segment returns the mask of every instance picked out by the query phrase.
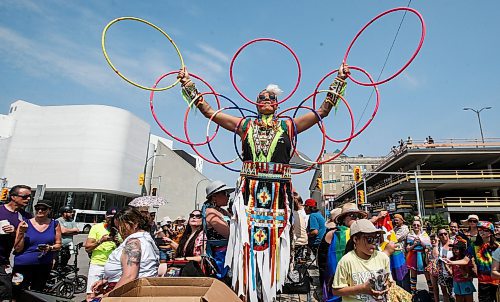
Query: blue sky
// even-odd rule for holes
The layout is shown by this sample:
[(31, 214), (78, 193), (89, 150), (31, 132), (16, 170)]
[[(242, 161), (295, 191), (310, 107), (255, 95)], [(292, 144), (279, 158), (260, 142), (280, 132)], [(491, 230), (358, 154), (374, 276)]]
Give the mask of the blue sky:
[[(313, 90), (316, 84), (325, 74), (339, 66), (350, 42), (359, 29), (376, 15), (393, 7), (406, 6), (408, 1), (193, 1), (49, 1), (1, 0), (0, 5), (0, 112), (7, 114), (10, 103), (20, 99), (40, 105), (103, 104), (125, 108), (151, 124), (153, 134), (163, 135), (149, 112), (149, 92), (132, 86), (116, 76), (108, 66), (101, 51), (101, 33), (107, 23), (117, 17), (132, 16), (145, 19), (164, 29), (177, 44), (189, 70), (207, 80), (217, 91), (226, 95), (243, 107), (254, 109), (236, 93), (229, 79), (230, 60), (239, 47), (252, 39), (266, 37), (283, 41), (295, 51), (301, 63), (302, 76), (299, 88), (292, 98), (281, 105), (281, 109), (296, 105)], [(354, 140), (346, 153), (350, 155), (384, 156), (399, 139), (409, 137), (422, 140), (430, 134), (436, 141), (452, 138), (480, 138), (476, 115), (461, 108), (493, 106), (481, 114), (485, 137), (500, 138), (500, 104), (499, 87), (500, 1), (451, 1), (412, 1), (410, 6), (423, 14), (427, 27), (427, 34), (423, 47), (414, 62), (398, 77), (379, 87), (381, 98), (379, 112), (370, 126)], [(119, 70), (134, 80), (149, 86), (162, 74), (179, 68), (180, 64), (176, 53), (165, 37), (140, 22), (118, 22), (109, 29), (107, 37), (108, 54)], [(235, 80), (247, 96), (254, 100), (257, 92), (270, 83), (279, 84), (287, 95), (296, 83), (297, 67), (293, 58), (286, 49), (274, 43), (256, 43), (246, 48), (236, 60), (234, 68)], [(379, 75), (403, 14), (394, 13), (380, 19), (363, 34), (350, 53), (348, 63), (365, 69), (376, 79)], [(420, 36), (420, 23), (413, 14), (407, 14), (382, 76), (384, 78), (399, 69), (408, 59), (416, 47)], [(171, 131), (183, 137), (182, 122), (186, 108), (179, 96), (179, 87), (158, 93), (155, 98), (159, 117)], [(353, 109), (357, 130), (366, 122), (374, 107), (374, 98), (370, 98), (371, 89), (349, 83), (346, 97)], [(350, 130), (347, 110), (342, 106), (325, 121), (328, 133), (337, 138), (345, 137)], [(320, 150), (321, 134), (316, 128), (299, 137), (299, 150), (313, 158)], [(213, 142), (213, 148), (223, 161), (235, 157), (231, 134), (221, 132)], [(191, 114), (189, 120), (192, 140), (204, 140), (206, 122), (200, 114)], [(233, 183), (237, 175), (210, 164), (204, 164), (207, 176)], [(294, 179), (296, 187), (305, 196), (311, 174)], [(328, 143), (326, 150), (333, 151), (343, 145)], [(168, 77), (160, 83), (170, 84), (174, 78)], [(191, 151), (188, 147), (175, 143), (175, 147)], [(208, 155), (207, 147), (199, 150)], [(200, 84), (199, 88), (206, 91), (206, 87)]]

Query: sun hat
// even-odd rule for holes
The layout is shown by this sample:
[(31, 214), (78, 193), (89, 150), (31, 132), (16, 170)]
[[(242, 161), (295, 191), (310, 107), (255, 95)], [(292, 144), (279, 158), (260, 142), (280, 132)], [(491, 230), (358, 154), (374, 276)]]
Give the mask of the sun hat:
[(172, 222), (171, 218), (169, 216), (165, 216), (160, 223), (161, 228), (162, 227)]
[(185, 216), (179, 216), (174, 220), (177, 221), (185, 221), (187, 220), (183, 217)]
[(461, 220), (462, 224), (464, 224), (468, 225), (469, 220), (474, 219), (477, 221), (479, 221), (479, 219), (478, 215), (474, 214), (471, 214), (471, 216), (470, 214), (466, 220)]
[(366, 218), (368, 215), (369, 214), (365, 211), (359, 210), (356, 204), (354, 203), (347, 203), (342, 206), (342, 210), (340, 214), (335, 218), (335, 223), (337, 224), (341, 224), (345, 217), (346, 216), (353, 213), (358, 213), (364, 217), (361, 218)]
[(235, 191), (235, 188), (229, 187), (223, 182), (219, 180), (215, 180), (217, 181), (212, 181), (206, 188), (206, 198), (208, 199), (213, 195), (216, 193), (224, 191), (229, 191), (227, 192), (231, 193)]
[(354, 221), (352, 225), (350, 227), (350, 233), (351, 237), (358, 233), (363, 233), (370, 234), (377, 233), (381, 234), (385, 234), (385, 230), (378, 229), (374, 226), (372, 222), (367, 219), (360, 219), (355, 221)]
[(315, 200), (311, 198), (310, 198), (306, 200), (304, 204), (304, 206), (315, 207), (317, 207), (317, 203), (316, 200)]
[(326, 226), (327, 229), (335, 228), (336, 227), (336, 223), (334, 222), (336, 217), (341, 213), (342, 209), (340, 208), (335, 208), (330, 212), (328, 221), (325, 226)]

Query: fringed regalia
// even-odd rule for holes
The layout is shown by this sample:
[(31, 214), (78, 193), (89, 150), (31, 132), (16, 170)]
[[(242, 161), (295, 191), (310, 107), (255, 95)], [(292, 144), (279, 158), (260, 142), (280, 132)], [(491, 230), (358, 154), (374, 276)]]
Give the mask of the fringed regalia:
[(289, 270), (291, 238), (290, 239), (291, 196), (292, 188), (289, 162), (291, 154), (291, 138), (289, 126), (283, 121), (271, 119), (266, 123), (260, 119), (254, 120), (247, 119), (243, 124), (243, 157), (244, 161), (237, 188), (230, 228), (230, 235), (226, 259), (226, 264), (232, 268), (232, 286), (239, 295), (247, 296), (247, 301), (272, 301), (283, 285)]

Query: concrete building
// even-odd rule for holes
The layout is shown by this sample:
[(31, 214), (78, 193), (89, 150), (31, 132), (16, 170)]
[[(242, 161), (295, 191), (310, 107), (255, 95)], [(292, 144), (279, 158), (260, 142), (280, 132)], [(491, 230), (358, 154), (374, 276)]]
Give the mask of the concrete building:
[[(497, 219), (500, 212), (500, 199), (499, 195), (500, 181), (500, 140), (489, 140), (484, 143), (471, 140), (449, 140), (441, 142), (406, 142), (398, 150), (394, 150), (370, 175), (366, 176), (367, 190), (365, 196), (372, 212), (376, 213), (381, 210), (389, 210), (390, 212), (414, 215), (419, 213), (424, 216), (435, 214), (441, 214), (445, 219), (457, 221), (465, 218), (472, 213), (478, 214), (481, 219)], [(335, 206), (354, 200), (355, 189), (352, 185), (336, 196), (335, 201)]]
[(0, 176), (8, 179), (8, 185), (25, 184), (35, 187), (40, 184), (46, 184), (45, 197), (54, 201), (57, 207), (68, 203), (77, 208), (103, 210), (110, 205), (122, 206), (140, 193), (140, 188), (137, 184), (137, 175), (142, 170), (148, 143), (149, 125), (126, 110), (108, 106), (98, 105), (39, 106), (23, 101), (17, 101), (10, 105), (9, 115), (0, 115)]
[[(347, 188), (351, 187), (354, 183), (353, 176), (353, 170), (356, 166), (360, 167), (361, 171), (372, 171), (383, 161), (384, 157), (369, 157), (361, 155), (354, 157), (350, 157), (344, 154), (342, 154), (333, 160), (320, 166), (315, 172), (311, 181), (310, 188), (311, 197), (319, 201), (323, 201), (327, 208), (332, 208), (332, 204), (337, 195), (341, 193)], [(332, 153), (325, 153), (323, 157), (323, 161), (338, 155), (341, 150), (337, 150)]]

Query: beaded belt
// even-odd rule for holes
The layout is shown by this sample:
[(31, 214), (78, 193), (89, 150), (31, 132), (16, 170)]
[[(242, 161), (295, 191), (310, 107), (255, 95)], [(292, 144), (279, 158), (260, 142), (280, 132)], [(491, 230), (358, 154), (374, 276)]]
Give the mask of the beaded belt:
[(290, 165), (286, 164), (277, 163), (255, 162), (243, 162), (243, 165), (239, 175), (244, 176), (248, 176), (260, 178), (265, 179), (291, 179), (291, 170)]

